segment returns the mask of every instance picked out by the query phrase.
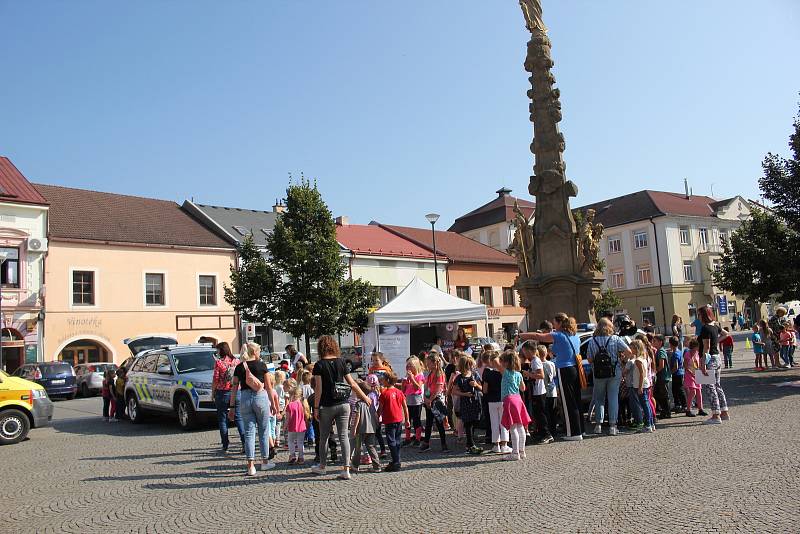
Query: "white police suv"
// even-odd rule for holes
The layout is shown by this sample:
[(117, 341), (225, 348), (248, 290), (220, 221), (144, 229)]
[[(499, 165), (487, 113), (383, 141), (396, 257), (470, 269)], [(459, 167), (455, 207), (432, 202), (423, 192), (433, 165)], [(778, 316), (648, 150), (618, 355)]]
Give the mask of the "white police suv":
[(173, 413), (182, 429), (187, 430), (196, 427), (200, 415), (215, 413), (215, 405), (211, 393), (214, 366), (217, 358), (215, 349), (209, 344), (193, 344), (191, 345), (176, 345), (140, 352), (130, 365), (125, 391), (125, 397), (129, 417), (133, 423), (139, 423), (143, 421), (148, 412)]

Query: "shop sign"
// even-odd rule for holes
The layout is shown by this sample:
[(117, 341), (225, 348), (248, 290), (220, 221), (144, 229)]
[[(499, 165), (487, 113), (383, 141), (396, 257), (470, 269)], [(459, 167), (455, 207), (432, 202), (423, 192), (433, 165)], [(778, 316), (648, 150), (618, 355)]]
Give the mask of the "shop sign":
[(496, 319), (500, 318), (501, 314), (501, 308), (488, 308), (487, 310), (488, 318), (491, 319)]

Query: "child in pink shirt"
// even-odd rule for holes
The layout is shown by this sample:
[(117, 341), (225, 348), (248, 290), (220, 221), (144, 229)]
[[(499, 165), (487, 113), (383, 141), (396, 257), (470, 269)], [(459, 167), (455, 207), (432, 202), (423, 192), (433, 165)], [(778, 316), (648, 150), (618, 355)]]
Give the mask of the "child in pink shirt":
[[(407, 375), (402, 381), (402, 390), (405, 396), (411, 422), (406, 428), (405, 439), (402, 443), (404, 447), (410, 445), (417, 447), (422, 440), (423, 427), (421, 421), (421, 414), (424, 401), (423, 394), (423, 386), (425, 379), (422, 369), (422, 364), (417, 357), (413, 356), (406, 361), (406, 369)], [(411, 439), (411, 430), (412, 426), (414, 430), (414, 440)]]
[(692, 401), (696, 399), (698, 410), (698, 415), (708, 415), (703, 409), (702, 390), (701, 385), (696, 382), (695, 374), (699, 367), (699, 343), (697, 339), (693, 337), (689, 342), (688, 347), (684, 354), (684, 385), (687, 400), (686, 407), (686, 416), (695, 417), (695, 415), (692, 411)]
[(307, 422), (310, 418), (310, 408), (304, 397), (302, 387), (297, 386), (293, 381), (289, 381), (292, 387), (290, 397), (290, 401), (285, 408), (286, 418), (286, 424), (288, 435), (289, 457), (288, 463), (300, 465), (304, 464), (304, 438), (307, 427)]

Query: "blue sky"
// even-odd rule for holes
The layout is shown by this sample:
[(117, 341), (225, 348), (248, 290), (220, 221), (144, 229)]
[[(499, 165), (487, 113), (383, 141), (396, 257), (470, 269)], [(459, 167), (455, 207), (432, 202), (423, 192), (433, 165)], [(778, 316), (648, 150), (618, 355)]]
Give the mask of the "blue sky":
[[(525, 196), (533, 160), (529, 150), (532, 133), (527, 110), (527, 75), (522, 68), (528, 35), (516, 0), (489, 0), (380, 2), (372, 0), (308, 1), (24, 1), (0, 0), (0, 154), (10, 157), (30, 180), (139, 195), (267, 210), (285, 190), (290, 172), (316, 178), (333, 212), (364, 224), (374, 219), (389, 223), (424, 226), (424, 213), (439, 211), (443, 225), (494, 197), (494, 191), (504, 185)], [(568, 176), (580, 186), (576, 206), (642, 189), (681, 191), (687, 177), (696, 194), (735, 195), (756, 196), (761, 160), (768, 151), (786, 153), (791, 124), (800, 100), (800, 2), (793, 0), (726, 0), (647, 2), (636, 0), (544, 0), (545, 17), (554, 45), (555, 73), (562, 95)]]

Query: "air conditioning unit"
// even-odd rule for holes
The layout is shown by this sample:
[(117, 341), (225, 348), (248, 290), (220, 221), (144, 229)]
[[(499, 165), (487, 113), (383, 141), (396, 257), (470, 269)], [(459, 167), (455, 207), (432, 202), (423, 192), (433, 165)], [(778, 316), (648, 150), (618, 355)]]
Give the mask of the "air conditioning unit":
[(47, 251), (48, 242), (46, 238), (27, 238), (27, 250), (31, 252), (42, 252)]

